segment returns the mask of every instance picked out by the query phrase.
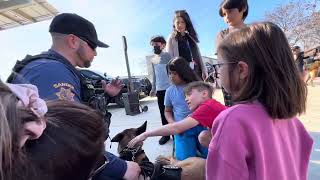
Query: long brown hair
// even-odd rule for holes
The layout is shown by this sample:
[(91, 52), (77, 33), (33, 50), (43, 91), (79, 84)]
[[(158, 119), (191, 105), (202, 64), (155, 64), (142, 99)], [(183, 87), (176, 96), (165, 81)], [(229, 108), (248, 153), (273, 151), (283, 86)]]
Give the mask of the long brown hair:
[(186, 25), (186, 29), (189, 33), (189, 34), (195, 42), (195, 43), (199, 43), (198, 35), (197, 34), (195, 28), (194, 28), (190, 17), (186, 10), (177, 10), (176, 12), (175, 10), (175, 15), (173, 21), (173, 30), (175, 33), (176, 29), (174, 23), (177, 18), (181, 17), (184, 21)]
[(48, 110), (46, 114), (47, 126), (42, 135), (39, 139), (27, 141), (25, 148), (28, 159), (33, 168), (34, 174), (30, 173), (32, 176), (28, 179), (39, 180), (45, 179), (48, 180), (59, 180), (68, 179), (87, 180), (90, 173), (96, 165), (97, 160), (103, 157), (104, 147), (104, 143), (106, 136), (106, 128), (104, 125), (102, 114), (95, 110), (85, 105), (76, 102), (68, 101), (53, 101), (47, 102)]
[(230, 88), (231, 94), (237, 92), (237, 96), (233, 100), (237, 102), (254, 100), (255, 99), (259, 100), (265, 107), (267, 111), (272, 118), (283, 119), (289, 118), (305, 112), (306, 108), (307, 88), (300, 78), (298, 70), (295, 64), (291, 50), (285, 35), (281, 29), (275, 24), (268, 22), (256, 23), (237, 31), (231, 33), (225, 37), (225, 38), (218, 47), (218, 53), (226, 62), (236, 62), (243, 61), (248, 64), (249, 71), (248, 76), (244, 83), (240, 84), (233, 78), (236, 72), (237, 64), (231, 64), (229, 70)]
[(47, 120), (47, 127), (41, 137), (36, 140), (28, 140), (23, 148), (20, 147), (20, 140), (22, 135), (23, 125), (25, 122), (37, 120), (37, 117), (28, 109), (17, 107), (18, 99), (0, 79), (0, 150), (1, 154), (0, 159), (0, 180), (26, 180), (30, 179), (37, 180), (48, 179), (46, 180), (79, 179), (87, 180), (90, 172), (96, 164), (98, 157), (101, 157), (104, 150), (104, 142), (106, 135), (106, 128), (103, 122), (102, 114), (94, 110), (89, 107), (75, 102), (61, 101), (53, 101), (48, 103), (48, 111), (45, 116)]
[(25, 155), (23, 151), (20, 147), (20, 141), (22, 134), (23, 124), (24, 122), (37, 119), (35, 115), (29, 110), (17, 107), (18, 99), (0, 79), (0, 155), (0, 180), (27, 179), (25, 175), (27, 171), (25, 164)]

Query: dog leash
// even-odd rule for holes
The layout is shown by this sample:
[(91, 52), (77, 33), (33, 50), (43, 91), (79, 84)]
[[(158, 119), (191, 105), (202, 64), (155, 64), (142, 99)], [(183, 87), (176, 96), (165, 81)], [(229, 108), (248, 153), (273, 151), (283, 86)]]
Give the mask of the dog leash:
[(154, 179), (152, 177), (154, 176), (155, 172), (155, 166), (152, 162), (148, 161), (142, 161), (140, 165), (139, 163), (139, 165), (141, 169), (141, 173), (139, 174), (143, 175), (144, 179), (146, 180), (148, 176), (150, 179)]

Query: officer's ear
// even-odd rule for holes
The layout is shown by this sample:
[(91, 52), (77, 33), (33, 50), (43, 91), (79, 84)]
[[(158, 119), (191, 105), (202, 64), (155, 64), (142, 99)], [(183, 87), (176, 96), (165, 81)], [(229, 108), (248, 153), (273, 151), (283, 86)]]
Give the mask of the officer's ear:
[(70, 35), (66, 35), (65, 40), (65, 41), (69, 48), (74, 49), (78, 49), (79, 45), (80, 47), (81, 40), (80, 38), (72, 34), (68, 34)]

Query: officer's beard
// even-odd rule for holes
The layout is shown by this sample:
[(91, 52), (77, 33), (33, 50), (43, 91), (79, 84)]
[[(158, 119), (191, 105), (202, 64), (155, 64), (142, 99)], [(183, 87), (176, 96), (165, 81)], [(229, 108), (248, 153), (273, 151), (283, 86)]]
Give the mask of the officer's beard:
[(85, 50), (83, 46), (80, 46), (78, 50), (77, 49), (76, 53), (80, 62), (78, 63), (81, 64), (77, 66), (84, 68), (82, 67), (89, 68), (91, 66), (91, 62), (88, 58), (87, 60), (85, 54)]
[(86, 61), (85, 60), (84, 65), (85, 68), (89, 68), (91, 66), (91, 62)]

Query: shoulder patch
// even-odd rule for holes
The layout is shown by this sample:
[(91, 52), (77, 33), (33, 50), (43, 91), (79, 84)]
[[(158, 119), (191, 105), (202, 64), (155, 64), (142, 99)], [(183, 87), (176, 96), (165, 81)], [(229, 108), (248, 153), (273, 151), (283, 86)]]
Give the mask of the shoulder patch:
[(60, 87), (60, 91), (56, 93), (55, 93), (61, 101), (62, 100), (74, 101), (74, 99), (73, 99), (75, 95), (71, 90), (71, 88), (68, 88)]
[(68, 83), (57, 83), (52, 86), (57, 89), (58, 88), (64, 87), (72, 89), (74, 89), (74, 86)]

